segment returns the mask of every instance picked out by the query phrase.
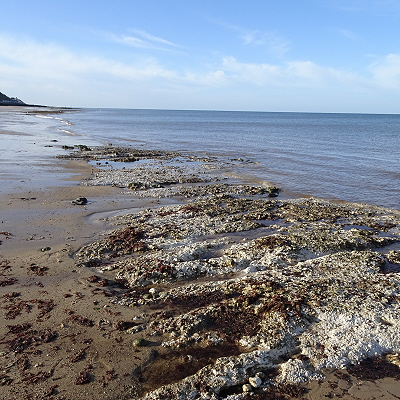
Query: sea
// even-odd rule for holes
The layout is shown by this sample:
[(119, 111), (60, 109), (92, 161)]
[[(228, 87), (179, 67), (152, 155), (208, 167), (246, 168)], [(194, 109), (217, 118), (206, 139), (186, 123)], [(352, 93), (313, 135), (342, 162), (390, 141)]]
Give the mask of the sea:
[[(155, 149), (188, 152), (230, 159), (242, 159), (241, 170), (236, 173), (248, 183), (273, 185), (282, 188), (282, 195), (288, 197), (311, 196), (328, 199), (371, 204), (400, 210), (400, 114), (374, 114), (263, 112), (118, 109), (67, 109), (62, 113), (46, 113), (52, 109), (8, 109), (4, 107), (0, 112), (0, 181), (4, 190), (22, 188), (26, 185), (54, 185), (46, 177), (46, 172), (54, 168), (54, 156), (66, 153), (60, 146), (83, 144), (90, 146), (112, 144), (144, 149)], [(59, 173), (62, 177), (66, 172), (60, 169)]]

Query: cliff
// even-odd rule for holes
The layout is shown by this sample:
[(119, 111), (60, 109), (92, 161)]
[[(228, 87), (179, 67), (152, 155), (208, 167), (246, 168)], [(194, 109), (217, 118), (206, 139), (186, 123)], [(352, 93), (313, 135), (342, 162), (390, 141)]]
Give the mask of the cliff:
[(16, 97), (9, 97), (4, 94), (0, 92), (0, 106), (32, 106), (43, 107), (45, 106), (31, 104), (27, 104), (18, 98)]
[(7, 96), (0, 92), (0, 101), (11, 101), (11, 99)]

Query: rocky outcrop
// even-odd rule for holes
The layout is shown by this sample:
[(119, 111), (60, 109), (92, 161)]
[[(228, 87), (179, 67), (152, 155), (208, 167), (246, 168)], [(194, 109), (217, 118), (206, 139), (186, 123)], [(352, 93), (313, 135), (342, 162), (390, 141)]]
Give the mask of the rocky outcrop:
[[(326, 369), (351, 369), (376, 359), (398, 365), (400, 348), (400, 250), (400, 211), (359, 204), (341, 204), (313, 198), (279, 200), (270, 195), (277, 192), (267, 187), (224, 183), (215, 179), (227, 166), (214, 160), (188, 160), (178, 164), (175, 156), (143, 164), (126, 169), (98, 171), (88, 185), (117, 185), (125, 188), (125, 194), (156, 199), (176, 196), (177, 204), (162, 207), (158, 206), (106, 219), (116, 229), (104, 233), (103, 238), (81, 248), (76, 255), (79, 265), (96, 269), (100, 273), (110, 272), (127, 289), (110, 300), (113, 304), (132, 308), (141, 316), (125, 333), (131, 336), (136, 346), (152, 346), (151, 358), (132, 374), (141, 387), (136, 397), (145, 400), (183, 400), (192, 399), (239, 400), (272, 398), (285, 399), (301, 397), (301, 384), (314, 380), (323, 381)], [(146, 182), (146, 187), (129, 187), (128, 182)], [(187, 184), (189, 176), (198, 178), (195, 184)], [(156, 187), (154, 182), (162, 182), (166, 187)]]

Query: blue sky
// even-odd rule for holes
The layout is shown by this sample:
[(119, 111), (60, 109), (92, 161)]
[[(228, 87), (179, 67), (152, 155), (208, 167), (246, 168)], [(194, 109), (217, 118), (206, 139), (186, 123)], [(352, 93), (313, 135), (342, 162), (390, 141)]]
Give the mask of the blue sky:
[(332, 112), (400, 113), (400, 0), (130, 0), (50, 0), (0, 0), (0, 92), (20, 98), (26, 102), (56, 106), (228, 110)]

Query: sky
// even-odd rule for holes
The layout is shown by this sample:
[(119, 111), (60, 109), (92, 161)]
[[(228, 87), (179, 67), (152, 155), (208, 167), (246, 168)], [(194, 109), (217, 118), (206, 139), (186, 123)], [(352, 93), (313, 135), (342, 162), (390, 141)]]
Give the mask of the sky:
[(308, 112), (400, 113), (400, 0), (111, 0), (0, 0), (0, 92), (32, 104), (73, 107), (163, 109), (236, 110), (253, 111)]

